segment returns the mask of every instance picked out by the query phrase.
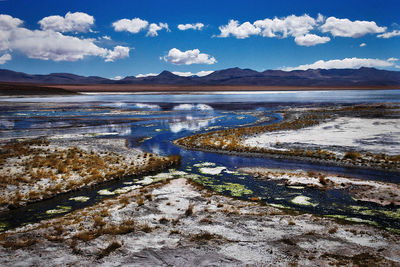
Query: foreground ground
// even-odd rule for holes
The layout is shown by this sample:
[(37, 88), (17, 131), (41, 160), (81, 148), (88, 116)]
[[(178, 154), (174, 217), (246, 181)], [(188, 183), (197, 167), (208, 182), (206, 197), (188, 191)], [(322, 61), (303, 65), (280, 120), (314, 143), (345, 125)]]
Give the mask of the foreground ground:
[(55, 266), (75, 265), (86, 266), (115, 266), (122, 265), (137, 266), (150, 265), (154, 266), (253, 265), (305, 265), (309, 266), (344, 265), (400, 265), (400, 236), (374, 227), (358, 224), (342, 224), (333, 219), (317, 217), (309, 214), (290, 213), (254, 202), (246, 202), (215, 194), (193, 184), (186, 179), (178, 178), (138, 189), (104, 201), (91, 207), (76, 211), (61, 217), (16, 229), (1, 235), (0, 266), (28, 266), (45, 264)]

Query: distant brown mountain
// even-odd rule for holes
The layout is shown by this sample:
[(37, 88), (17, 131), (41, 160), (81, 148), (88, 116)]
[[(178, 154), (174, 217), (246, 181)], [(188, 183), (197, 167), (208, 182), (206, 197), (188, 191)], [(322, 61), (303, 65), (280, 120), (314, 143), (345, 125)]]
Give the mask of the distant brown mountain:
[(200, 77), (196, 76), (182, 77), (174, 74), (168, 71), (164, 71), (156, 76), (145, 77), (137, 78), (133, 76), (128, 76), (118, 81), (95, 76), (86, 77), (67, 73), (54, 73), (46, 75), (33, 75), (4, 69), (0, 69), (0, 82), (14, 82), (27, 83), (50, 84), (138, 84), (149, 85), (153, 84), (178, 85), (243, 85), (274, 86), (351, 86), (359, 87), (364, 86), (400, 86), (400, 71), (394, 71), (380, 70), (373, 68), (347, 69), (315, 69), (290, 71), (274, 70), (268, 70), (260, 72), (249, 69), (231, 68), (216, 71), (206, 76)]

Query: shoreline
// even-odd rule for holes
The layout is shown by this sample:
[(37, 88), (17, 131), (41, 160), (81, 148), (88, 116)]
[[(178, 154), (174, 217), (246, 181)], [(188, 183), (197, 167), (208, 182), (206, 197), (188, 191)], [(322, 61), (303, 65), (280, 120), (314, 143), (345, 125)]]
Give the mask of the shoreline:
[(285, 155), (281, 155), (267, 153), (257, 152), (250, 152), (252, 151), (244, 152), (232, 151), (212, 149), (189, 147), (176, 143), (178, 139), (173, 142), (173, 144), (182, 148), (204, 152), (215, 153), (227, 155), (241, 156), (250, 157), (258, 157), (278, 159), (289, 160), (293, 160), (303, 162), (316, 163), (320, 163), (325, 164), (330, 166), (334, 166), (348, 168), (361, 169), (382, 171), (390, 173), (400, 173), (400, 169), (390, 169), (380, 168), (369, 166), (358, 166), (353, 164), (345, 163), (340, 163), (322, 159)]
[(220, 94), (268, 94), (283, 93), (306, 92), (352, 91), (391, 90), (400, 90), (400, 86), (273, 86), (251, 85), (180, 85), (158, 84), (63, 84), (17, 83), (19, 82), (0, 82), (0, 99), (10, 97), (16, 97), (20, 98), (31, 97), (71, 96), (78, 95), (97, 95), (102, 94), (106, 95), (149, 94), (149, 95), (156, 94), (189, 94), (193, 95)]
[(82, 93), (106, 93), (143, 93), (147, 92), (160, 93), (179, 93), (194, 92), (199, 93), (214, 92), (227, 92), (231, 91), (236, 92), (255, 92), (266, 91), (270, 92), (283, 91), (308, 91), (341, 90), (399, 90), (400, 86), (268, 86), (246, 85), (169, 85), (150, 85), (128, 84), (111, 84), (113, 85), (105, 84), (81, 85), (65, 85), (61, 84), (59, 85), (53, 84), (55, 85), (40, 85), (44, 87), (52, 87)]

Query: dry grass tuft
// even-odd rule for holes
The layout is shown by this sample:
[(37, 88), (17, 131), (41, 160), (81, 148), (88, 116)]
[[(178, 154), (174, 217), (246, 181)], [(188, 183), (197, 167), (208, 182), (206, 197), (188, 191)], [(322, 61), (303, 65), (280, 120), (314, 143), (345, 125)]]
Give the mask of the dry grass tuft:
[(193, 204), (190, 203), (186, 211), (185, 212), (185, 216), (190, 216), (194, 214), (194, 208)]
[(97, 259), (100, 259), (107, 256), (111, 253), (116, 250), (122, 246), (119, 242), (115, 241), (114, 241), (111, 243), (97, 255)]

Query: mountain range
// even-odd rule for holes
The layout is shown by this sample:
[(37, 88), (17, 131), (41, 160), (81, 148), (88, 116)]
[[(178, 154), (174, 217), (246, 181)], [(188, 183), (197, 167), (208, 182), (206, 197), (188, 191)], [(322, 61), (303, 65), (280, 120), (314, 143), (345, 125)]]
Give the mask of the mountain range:
[(176, 75), (168, 71), (163, 71), (158, 75), (138, 78), (134, 76), (128, 76), (120, 80), (114, 80), (96, 76), (91, 76), (87, 77), (68, 73), (53, 73), (45, 75), (35, 75), (12, 71), (5, 69), (0, 69), (0, 82), (13, 82), (35, 84), (69, 84), (73, 85), (82, 84), (112, 84), (167, 85), (246, 85), (269, 86), (375, 86), (400, 86), (400, 71), (390, 71), (364, 67), (357, 69), (317, 69), (286, 71), (278, 70), (268, 70), (261, 72), (249, 69), (232, 68), (216, 71), (206, 76), (199, 77), (195, 76), (184, 77)]

